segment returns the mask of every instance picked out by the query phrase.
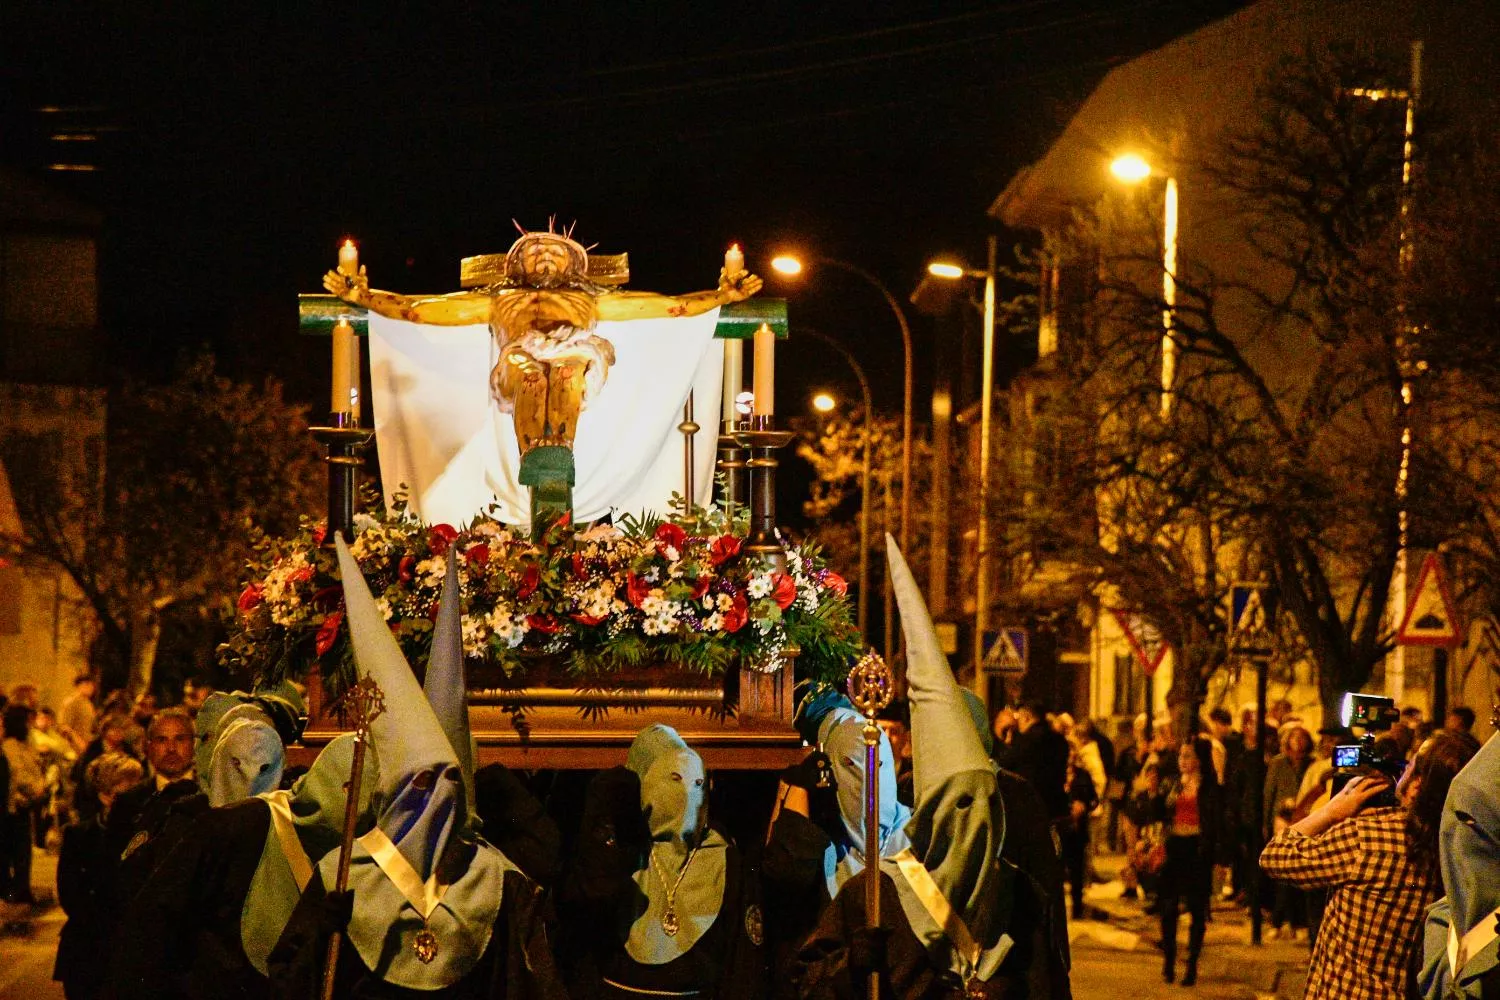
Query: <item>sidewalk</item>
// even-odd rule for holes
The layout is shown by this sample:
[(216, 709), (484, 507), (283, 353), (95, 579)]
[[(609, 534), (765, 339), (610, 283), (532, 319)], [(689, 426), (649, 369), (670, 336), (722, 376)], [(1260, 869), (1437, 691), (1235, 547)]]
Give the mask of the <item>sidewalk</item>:
[(0, 903), (0, 1000), (63, 1000), (62, 985), (51, 978), (56, 951), (58, 933), (66, 918), (55, 902), (56, 855), (38, 850), (33, 853), (32, 885), (39, 907), (29, 907)]
[[(1191, 996), (1213, 1000), (1299, 1000), (1304, 995), (1309, 948), (1305, 942), (1275, 941), (1251, 947), (1249, 914), (1246, 908), (1215, 899), (1200, 961), (1197, 986), (1190, 988), (1163, 983), (1158, 918), (1143, 913), (1143, 901), (1122, 900), (1123, 884), (1118, 879), (1089, 887), (1085, 893), (1086, 905), (1109, 915), (1107, 920), (1070, 921), (1069, 930), (1073, 961), (1073, 996), (1079, 1000)], [(1120, 856), (1099, 855), (1094, 862), (1103, 877), (1115, 877), (1122, 863)], [(1184, 912), (1178, 920), (1178, 974), (1182, 975), (1189, 920)]]

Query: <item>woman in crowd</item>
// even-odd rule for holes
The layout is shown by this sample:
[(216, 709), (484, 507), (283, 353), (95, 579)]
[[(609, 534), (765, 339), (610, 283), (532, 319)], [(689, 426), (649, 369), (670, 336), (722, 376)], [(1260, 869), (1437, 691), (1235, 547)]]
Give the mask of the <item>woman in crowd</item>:
[(1178, 754), (1178, 774), (1162, 782), (1157, 813), (1163, 817), (1165, 832), (1165, 860), (1161, 870), (1159, 896), (1165, 982), (1174, 982), (1179, 902), (1185, 902), (1190, 918), (1188, 952), (1181, 983), (1187, 987), (1196, 983), (1197, 967), (1203, 944), (1213, 879), (1213, 868), (1223, 804), (1209, 742), (1199, 737), (1181, 745)]
[(6, 802), (7, 813), (5, 854), (10, 874), (8, 901), (14, 903), (35, 904), (30, 882), (31, 872), (33, 827), (32, 817), (38, 804), (44, 800), (47, 790), (45, 775), (39, 755), (28, 739), (34, 711), (29, 705), (13, 700), (5, 709), (3, 717), (3, 741), (0, 745), (7, 762), (9, 774), (9, 789)]
[(107, 908), (111, 897), (109, 876), (113, 869), (107, 846), (105, 824), (110, 806), (119, 793), (139, 783), (145, 774), (140, 762), (123, 753), (107, 753), (96, 758), (88, 767), (87, 780), (99, 800), (100, 811), (89, 819), (64, 829), (57, 873), (58, 902), (68, 918), (60, 933), (53, 977), (62, 983), (66, 1000), (92, 1000), (99, 995), (104, 983), (107, 963), (99, 948), (110, 938), (113, 919)]
[[(1280, 733), (1280, 753), (1270, 761), (1265, 779), (1262, 821), (1262, 834), (1268, 839), (1285, 827), (1291, 818), (1303, 777), (1312, 763), (1313, 740), (1307, 730), (1298, 723), (1284, 724)], [(1273, 940), (1287, 934), (1294, 935), (1306, 933), (1305, 927), (1299, 927), (1305, 920), (1305, 905), (1302, 892), (1287, 883), (1279, 881), (1275, 884), (1270, 936)]]
[(1374, 804), (1371, 800), (1392, 787), (1385, 777), (1371, 774), (1352, 780), (1322, 807), (1276, 835), (1261, 854), (1261, 865), (1268, 874), (1303, 887), (1323, 887), (1330, 890), (1322, 927), (1313, 952), (1306, 994), (1307, 1000), (1342, 1000), (1353, 997), (1399, 1000), (1407, 995), (1426, 910), (1443, 892), (1439, 872), (1439, 826), (1450, 783), (1479, 748), (1469, 735), (1441, 731), (1424, 742), (1395, 787), (1395, 804)]

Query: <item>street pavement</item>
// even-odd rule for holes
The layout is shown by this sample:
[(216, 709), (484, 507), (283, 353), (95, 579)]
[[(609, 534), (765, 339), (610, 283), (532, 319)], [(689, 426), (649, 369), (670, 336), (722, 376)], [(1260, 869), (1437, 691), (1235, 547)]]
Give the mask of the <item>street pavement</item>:
[[(1071, 922), (1069, 928), (1073, 962), (1073, 994), (1076, 1000), (1145, 1000), (1149, 998), (1197, 997), (1201, 1000), (1300, 1000), (1303, 994), (1308, 950), (1306, 943), (1269, 942), (1257, 948), (1249, 945), (1249, 918), (1245, 909), (1221, 901), (1214, 904), (1195, 988), (1163, 984), (1157, 917), (1145, 915), (1140, 902), (1121, 899), (1122, 886), (1118, 879), (1089, 887), (1085, 903), (1108, 918)], [(39, 899), (49, 904), (34, 910), (0, 903), (0, 1000), (63, 1000), (62, 986), (51, 979), (58, 932), (65, 919), (54, 900), (56, 857), (39, 851), (34, 856), (33, 882)], [(1179, 920), (1179, 976), (1186, 951), (1187, 919), (1185, 913)], [(1103, 875), (1114, 875), (1119, 859), (1102, 856), (1095, 863)]]

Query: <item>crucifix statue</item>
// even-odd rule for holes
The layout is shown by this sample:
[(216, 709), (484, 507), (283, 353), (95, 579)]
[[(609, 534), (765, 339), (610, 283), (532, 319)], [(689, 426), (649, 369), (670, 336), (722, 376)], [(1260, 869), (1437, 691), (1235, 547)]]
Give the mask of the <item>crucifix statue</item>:
[(533, 529), (571, 508), (570, 491), (573, 480), (572, 447), (580, 414), (603, 387), (614, 359), (614, 345), (596, 333), (597, 322), (693, 316), (750, 297), (762, 288), (762, 280), (742, 269), (722, 269), (717, 289), (674, 296), (619, 288), (628, 277), (623, 256), (597, 259), (602, 266), (593, 268), (586, 248), (550, 225), (548, 231), (524, 232), (506, 254), (466, 259), (464, 291), (437, 296), (411, 296), (370, 288), (364, 267), (354, 275), (335, 270), (324, 275), (324, 288), (343, 300), (386, 317), (441, 326), (489, 325), (498, 359), (489, 375), (490, 394), (502, 412), (512, 414), (521, 456), (521, 483), (533, 487)]

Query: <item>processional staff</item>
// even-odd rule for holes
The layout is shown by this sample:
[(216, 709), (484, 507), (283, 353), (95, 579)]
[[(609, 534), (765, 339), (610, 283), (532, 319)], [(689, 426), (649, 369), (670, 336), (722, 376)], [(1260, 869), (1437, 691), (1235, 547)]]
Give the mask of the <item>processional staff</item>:
[[(359, 794), (365, 757), (372, 722), (385, 711), (384, 693), (372, 678), (364, 678), (347, 690), (340, 700), (342, 711), (353, 719), (354, 741), (350, 778), (346, 795), (344, 822), (334, 891), (341, 893), (347, 891), (353, 845), (359, 810)], [(338, 959), (342, 935), (334, 932), (328, 943), (321, 993), (322, 1000), (333, 1000)]]
[[(867, 925), (872, 933), (878, 933), (880, 926), (880, 868), (881, 846), (879, 815), (879, 740), (881, 731), (876, 720), (878, 713), (890, 703), (893, 697), (894, 677), (884, 659), (872, 649), (854, 665), (847, 678), (848, 698), (867, 717), (862, 732), (866, 753), (864, 776), (864, 823), (863, 838), (865, 861), (865, 904)], [(868, 984), (868, 1000), (878, 1000), (880, 969), (871, 969)]]

